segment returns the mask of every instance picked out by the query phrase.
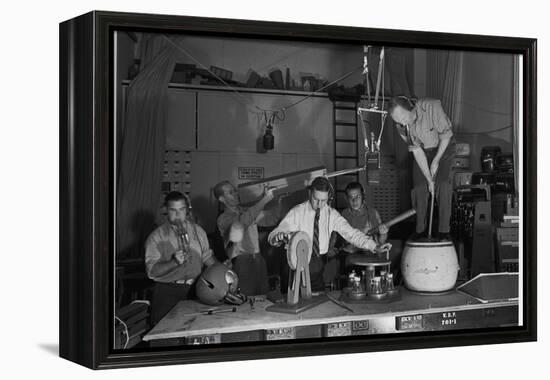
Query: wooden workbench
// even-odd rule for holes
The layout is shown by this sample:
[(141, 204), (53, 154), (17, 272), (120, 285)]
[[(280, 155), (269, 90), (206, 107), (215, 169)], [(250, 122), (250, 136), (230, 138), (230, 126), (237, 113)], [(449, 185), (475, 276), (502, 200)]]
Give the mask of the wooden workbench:
[[(272, 340), (392, 333), (399, 333), (413, 331), (428, 331), (490, 327), (515, 326), (518, 322), (518, 300), (509, 300), (490, 303), (482, 303), (469, 295), (456, 291), (440, 295), (425, 295), (415, 294), (400, 287), (400, 297), (392, 302), (366, 303), (346, 303), (354, 312), (347, 310), (329, 301), (296, 315), (271, 312), (264, 309), (273, 304), (267, 300), (254, 303), (254, 311), (248, 303), (238, 306), (235, 312), (227, 312), (218, 314), (187, 316), (185, 315), (203, 311), (213, 308), (191, 300), (180, 302), (152, 329), (143, 338), (153, 346), (218, 343), (245, 341)], [(330, 292), (331, 297), (338, 298), (340, 292)], [(224, 304), (221, 308), (228, 308)]]

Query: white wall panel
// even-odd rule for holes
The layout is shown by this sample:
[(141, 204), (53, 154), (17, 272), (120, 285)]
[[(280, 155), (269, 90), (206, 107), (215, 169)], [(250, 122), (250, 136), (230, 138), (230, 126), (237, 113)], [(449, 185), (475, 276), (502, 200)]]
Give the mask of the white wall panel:
[[(218, 93), (199, 92), (199, 150), (224, 151), (261, 152), (261, 139), (264, 133), (265, 121), (262, 116), (262, 112), (253, 107), (258, 106), (264, 109), (276, 109), (287, 106), (301, 98), (296, 96), (256, 94), (243, 94), (239, 96), (233, 93)], [(326, 98), (310, 98), (285, 111), (284, 120), (276, 120), (274, 129), (275, 143), (275, 150), (265, 153), (331, 153), (333, 149), (332, 144), (332, 103)]]
[(195, 92), (172, 88), (168, 90), (168, 102), (166, 110), (166, 146), (168, 150), (194, 150), (196, 146), (196, 109)]

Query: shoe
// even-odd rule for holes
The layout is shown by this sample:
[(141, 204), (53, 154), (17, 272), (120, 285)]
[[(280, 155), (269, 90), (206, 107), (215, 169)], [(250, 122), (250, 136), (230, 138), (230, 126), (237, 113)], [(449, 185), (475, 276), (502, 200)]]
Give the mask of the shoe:
[(424, 232), (415, 232), (410, 236), (408, 240), (416, 241), (427, 238), (427, 234)]
[(442, 241), (451, 241), (453, 240), (451, 234), (448, 232), (444, 233), (440, 232), (438, 234), (438, 239)]

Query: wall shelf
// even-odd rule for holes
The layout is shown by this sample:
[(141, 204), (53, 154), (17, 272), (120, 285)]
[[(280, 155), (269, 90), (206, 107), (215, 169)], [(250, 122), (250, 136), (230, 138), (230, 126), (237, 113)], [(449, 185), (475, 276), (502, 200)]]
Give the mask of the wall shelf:
[[(296, 96), (306, 96), (324, 98), (328, 98), (329, 94), (326, 92), (315, 92), (283, 90), (262, 88), (235, 87), (229, 88), (226, 86), (200, 85), (181, 83), (169, 83), (168, 88), (173, 89), (181, 89), (201, 91), (233, 92), (235, 90), (241, 93), (266, 94)], [(128, 86), (131, 81), (127, 79), (122, 81), (122, 86)], [(384, 97), (380, 96), (379, 99), (385, 101), (389, 100), (389, 97)], [(360, 100), (366, 100), (368, 96), (362, 95)]]

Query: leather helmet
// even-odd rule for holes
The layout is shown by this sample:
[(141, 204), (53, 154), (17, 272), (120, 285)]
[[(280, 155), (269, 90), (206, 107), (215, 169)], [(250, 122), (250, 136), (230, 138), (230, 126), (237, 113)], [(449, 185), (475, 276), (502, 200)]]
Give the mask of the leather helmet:
[(246, 296), (238, 291), (238, 277), (236, 273), (221, 263), (215, 263), (207, 268), (200, 276), (196, 284), (196, 294), (200, 301), (209, 305), (219, 305), (225, 303), (240, 305), (246, 301)]

